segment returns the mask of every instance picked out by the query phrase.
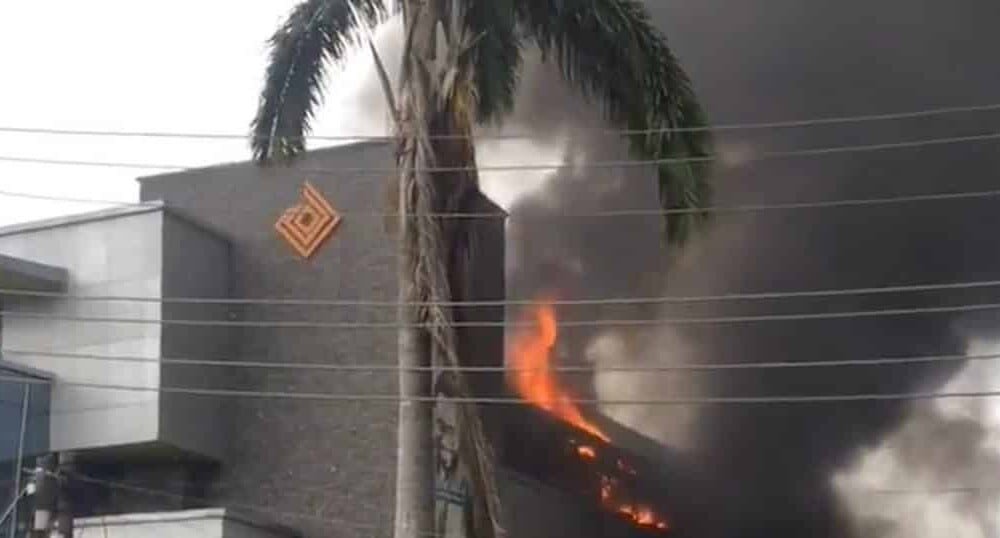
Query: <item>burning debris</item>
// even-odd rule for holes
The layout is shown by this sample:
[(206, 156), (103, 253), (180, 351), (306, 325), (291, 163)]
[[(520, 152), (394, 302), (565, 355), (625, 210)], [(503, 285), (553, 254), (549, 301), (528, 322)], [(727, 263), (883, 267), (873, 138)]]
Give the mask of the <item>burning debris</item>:
[[(559, 450), (560, 454), (553, 454), (550, 447), (545, 451), (535, 451), (536, 459), (542, 460), (546, 451), (550, 459), (562, 459), (564, 469), (571, 467), (579, 469), (575, 474), (549, 475), (565, 485), (569, 482), (576, 491), (593, 500), (607, 512), (640, 529), (662, 533), (671, 530), (667, 518), (659, 511), (652, 508), (651, 495), (643, 488), (640, 474), (621, 450), (612, 445), (610, 437), (596, 425), (585, 418), (568, 391), (561, 386), (551, 365), (551, 358), (558, 336), (558, 325), (554, 308), (548, 303), (540, 303), (530, 314), (536, 326), (517, 335), (512, 344), (509, 360), (509, 379), (516, 392), (534, 407), (572, 428), (564, 449)], [(529, 453), (530, 440), (522, 438), (522, 449)], [(583, 465), (565, 465), (566, 461), (573, 460)]]
[(623, 456), (605, 456), (602, 452), (612, 452), (613, 450), (603, 451), (590, 444), (584, 444), (574, 439), (568, 442), (580, 458), (594, 465), (599, 479), (597, 497), (601, 505), (610, 512), (614, 512), (636, 526), (665, 532), (670, 528), (666, 518), (645, 503), (637, 492), (638, 473), (625, 461)]

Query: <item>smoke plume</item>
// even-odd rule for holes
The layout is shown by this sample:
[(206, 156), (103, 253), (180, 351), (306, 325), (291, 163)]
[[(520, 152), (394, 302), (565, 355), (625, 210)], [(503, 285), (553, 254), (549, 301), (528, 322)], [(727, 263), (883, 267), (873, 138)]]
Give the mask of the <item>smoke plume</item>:
[[(853, 288), (995, 279), (1000, 272), (1000, 252), (995, 239), (1000, 199), (986, 198), (819, 209), (718, 213), (712, 225), (681, 252), (663, 247), (660, 217), (595, 218), (555, 216), (621, 209), (655, 209), (656, 195), (652, 169), (598, 170), (585, 164), (625, 156), (621, 142), (588, 128), (602, 125), (598, 108), (576, 97), (552, 68), (529, 60), (515, 114), (504, 127), (505, 132), (532, 132), (533, 140), (483, 141), (478, 148), (481, 165), (561, 161), (578, 165), (552, 172), (482, 173), (483, 189), (510, 210), (508, 293), (516, 297), (594, 298), (698, 295)], [(906, 495), (890, 491), (944, 483), (957, 487), (998, 475), (998, 446), (987, 429), (995, 408), (986, 400), (949, 407), (938, 403), (876, 402), (757, 405), (604, 407), (600, 411), (684, 453), (693, 466), (711, 474), (704, 491), (690, 492), (712, 500), (697, 517), (714, 522), (713, 535), (731, 537), (807, 536), (811, 538), (985, 537), (994, 529), (997, 482), (976, 496)], [(884, 0), (879, 2), (775, 0), (649, 1), (649, 6), (689, 72), (715, 125), (867, 114), (989, 103), (1000, 95), (994, 55), (1000, 43), (995, 27), (1000, 7), (994, 0)], [(649, 373), (599, 372), (615, 366), (830, 360), (963, 353), (971, 343), (996, 340), (997, 317), (954, 313), (810, 320), (562, 330), (561, 360), (593, 362), (600, 371), (592, 378), (568, 378), (580, 394), (620, 399), (702, 396), (776, 396), (899, 393), (953, 389), (962, 363), (746, 371)], [(962, 136), (997, 132), (1000, 113), (976, 113), (787, 129), (720, 130), (718, 136), (719, 164), (714, 178), (719, 206), (887, 197), (996, 189), (1000, 154), (994, 141), (758, 161), (754, 158), (766, 152)], [(835, 312), (981, 303), (1000, 300), (995, 288), (912, 293), (855, 295), (815, 298), (562, 308), (561, 319), (643, 319)], [(386, 118), (377, 82), (366, 72), (359, 116), (369, 121)], [(398, 58), (397, 30), (380, 33), (380, 49), (387, 58)], [(990, 363), (980, 363), (977, 381), (989, 380)]]
[[(553, 292), (564, 298), (627, 297), (832, 289), (996, 279), (1000, 258), (994, 235), (1000, 202), (990, 198), (814, 210), (720, 213), (711, 227), (684, 252), (666, 252), (661, 242), (658, 218), (554, 218), (557, 213), (656, 207), (651, 170), (610, 171), (577, 167), (551, 175), (543, 189), (511, 208), (512, 294), (521, 297)], [(992, 27), (1000, 8), (989, 0), (852, 2), (748, 1), (709, 0), (695, 3), (654, 2), (650, 6), (689, 71), (715, 124), (881, 113), (991, 102), (1000, 91), (992, 56), (1000, 42)], [(977, 417), (955, 418), (932, 404), (842, 403), (700, 407), (617, 406), (600, 410), (635, 429), (687, 452), (693, 464), (710, 470), (723, 492), (712, 492), (718, 535), (841, 537), (915, 535), (900, 494), (860, 501), (862, 493), (842, 485), (848, 477), (870, 476), (881, 452), (914, 473), (931, 469), (954, 482), (997, 474), (996, 446), (982, 447)], [(896, 196), (994, 189), (1000, 162), (997, 145), (991, 142), (756, 161), (760, 153), (804, 148), (872, 144), (996, 132), (1000, 116), (994, 112), (807, 128), (719, 131), (720, 165), (715, 177), (720, 206)], [(600, 367), (648, 365), (852, 359), (965, 352), (972, 331), (987, 339), (996, 328), (995, 317), (930, 314), (780, 322), (667, 325), (654, 330), (618, 328), (565, 330), (562, 354), (567, 360), (590, 360)], [(719, 396), (836, 395), (941, 390), (962, 365), (948, 364), (658, 374), (600, 373), (590, 383), (576, 379), (578, 389), (611, 399)], [(563, 319), (634, 319), (834, 312), (965, 304), (997, 300), (995, 289), (881, 295), (562, 309)], [(622, 156), (622, 147), (606, 137), (577, 127), (595, 123), (593, 107), (567, 96), (556, 75), (543, 69), (526, 78), (523, 105), (542, 113), (519, 115), (517, 121), (564, 138), (562, 159), (579, 164)], [(973, 536), (986, 536), (982, 513), (969, 499), (932, 499), (952, 508), (917, 536), (953, 535), (944, 522), (961, 521)], [(968, 462), (977, 473), (963, 473), (940, 453)], [(885, 475), (878, 488), (907, 488), (912, 482), (890, 483)], [(996, 502), (989, 490), (977, 502)], [(882, 518), (873, 528), (872, 509)]]
[[(1000, 512), (997, 508), (997, 484), (990, 480), (1000, 467), (1000, 439), (996, 430), (1000, 420), (997, 407), (986, 400), (944, 400), (916, 403), (903, 423), (877, 446), (864, 449), (854, 463), (834, 476), (835, 487), (855, 515), (858, 535), (864, 538), (930, 538), (940, 536), (953, 536), (957, 538), (983, 538), (995, 535), (1000, 526)], [(982, 363), (970, 363), (941, 390), (951, 392), (989, 390), (996, 387), (998, 370)], [(1000, 349), (995, 343), (974, 342), (970, 349), (972, 355), (996, 354)]]

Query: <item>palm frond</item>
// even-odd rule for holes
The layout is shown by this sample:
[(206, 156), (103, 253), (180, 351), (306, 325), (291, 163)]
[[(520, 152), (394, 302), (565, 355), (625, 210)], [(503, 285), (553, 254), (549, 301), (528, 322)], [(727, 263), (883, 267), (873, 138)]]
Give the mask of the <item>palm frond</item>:
[[(327, 64), (341, 60), (351, 46), (359, 44), (357, 31), (360, 24), (374, 25), (385, 15), (385, 6), (382, 0), (306, 0), (294, 8), (286, 20), (269, 40), (270, 55), (263, 88), (255, 117), (251, 124), (253, 157), (259, 162), (291, 157), (305, 149), (304, 136), (308, 133), (315, 109), (322, 100)], [(364, 20), (359, 22), (352, 12), (352, 5)]]
[[(713, 191), (709, 178), (711, 171), (711, 137), (707, 131), (679, 132), (669, 137), (651, 137), (660, 144), (641, 154), (640, 158), (655, 158), (674, 159), (678, 161), (659, 164), (659, 190), (661, 207), (669, 211), (665, 219), (666, 236), (668, 241), (674, 244), (684, 244), (711, 215), (703, 209), (711, 203)], [(695, 102), (686, 102), (681, 104), (687, 118), (691, 119), (678, 124), (678, 128), (703, 127), (707, 124), (700, 106)]]
[(517, 30), (516, 5), (514, 0), (471, 0), (467, 5), (464, 23), (474, 40), (472, 48), (468, 51), (474, 89), (477, 121), (481, 123), (497, 123), (513, 109), (521, 65), (521, 40)]
[(584, 95), (601, 103), (609, 120), (620, 127), (642, 132), (629, 136), (630, 148), (634, 156), (646, 159), (706, 158), (705, 162), (667, 163), (658, 166), (661, 205), (666, 209), (681, 209), (685, 212), (669, 214), (666, 219), (667, 238), (670, 243), (682, 244), (708, 215), (696, 210), (709, 204), (711, 193), (708, 181), (711, 138), (708, 132), (684, 130), (706, 125), (705, 117), (686, 74), (669, 48), (665, 36), (654, 26), (642, 0), (518, 0), (518, 19), (528, 36), (538, 44), (545, 59), (555, 59), (566, 80), (580, 89)]

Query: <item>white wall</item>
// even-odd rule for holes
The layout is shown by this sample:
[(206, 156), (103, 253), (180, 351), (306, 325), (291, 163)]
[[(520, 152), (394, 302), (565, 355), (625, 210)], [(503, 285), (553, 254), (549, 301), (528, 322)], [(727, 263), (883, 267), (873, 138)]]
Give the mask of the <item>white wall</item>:
[[(162, 358), (223, 359), (231, 356), (226, 329), (218, 326), (162, 325), (165, 319), (226, 320), (229, 314), (225, 305), (161, 303), (163, 297), (224, 297), (228, 294), (229, 246), (223, 239), (157, 206), (102, 211), (76, 217), (0, 228), (0, 254), (67, 270), (67, 296), (22, 296), (3, 299), (0, 350), (8, 361), (50, 373), (55, 380), (51, 402), (50, 439), (52, 451), (83, 450), (142, 445), (164, 447), (209, 459), (221, 459), (225, 439), (219, 400), (158, 392), (162, 387), (219, 388), (226, 372), (217, 367), (163, 365)], [(106, 385), (101, 387), (81, 387), (73, 383)], [(129, 389), (108, 389), (107, 384)], [(108, 296), (130, 299), (106, 300)]]
[[(69, 272), (68, 293), (87, 295), (123, 295), (157, 297), (161, 291), (161, 246), (162, 212), (158, 210), (133, 211), (124, 214), (103, 212), (98, 214), (111, 216), (51, 225), (0, 230), (0, 253), (44, 264), (66, 268)], [(121, 355), (158, 358), (160, 346), (160, 326), (156, 324), (132, 324), (27, 318), (5, 315), (3, 321), (2, 350), (9, 361), (53, 373), (58, 382), (96, 383), (158, 388), (160, 371), (158, 363), (114, 362), (19, 353), (25, 351), (105, 355)], [(157, 438), (159, 404), (157, 393), (58, 386), (52, 392), (51, 443), (53, 451), (153, 441)], [(62, 299), (27, 297), (5, 300), (4, 310), (52, 316), (160, 319), (159, 305), (151, 302), (84, 302)]]
[(274, 538), (292, 535), (288, 532), (227, 513), (226, 509), (213, 508), (206, 509), (138, 514), (131, 514), (101, 517), (75, 519), (75, 538), (159, 538), (163, 537), (178, 538)]

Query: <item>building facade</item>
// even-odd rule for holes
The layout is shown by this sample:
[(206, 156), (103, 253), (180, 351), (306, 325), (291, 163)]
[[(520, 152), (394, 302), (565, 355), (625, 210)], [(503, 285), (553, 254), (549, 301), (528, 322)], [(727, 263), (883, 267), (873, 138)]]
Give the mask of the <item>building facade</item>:
[[(252, 528), (311, 537), (390, 536), (394, 511), (397, 403), (383, 397), (397, 394), (395, 308), (397, 293), (395, 246), (385, 208), (395, 158), (391, 144), (365, 143), (308, 153), (290, 165), (264, 167), (240, 163), (141, 178), (141, 205), (0, 229), (0, 254), (21, 270), (4, 279), (3, 327), (0, 348), (11, 363), (49, 373), (53, 379), (48, 433), (50, 450), (73, 453), (79, 473), (94, 480), (82, 483), (76, 510), (81, 525), (92, 526), (113, 515), (120, 536), (145, 536), (188, 520), (182, 514), (211, 507), (269, 522)], [(516, 536), (584, 536), (596, 513), (566, 494), (509, 468), (500, 471), (508, 528)], [(469, 297), (486, 301), (504, 300), (504, 213), (483, 196), (466, 210), (497, 215), (468, 224), (475, 239)], [(477, 365), (502, 366), (504, 333), (501, 325), (462, 330), (462, 353)], [(199, 536), (258, 536), (238, 525), (225, 532), (219, 514), (192, 517), (214, 519)], [(468, 320), (503, 322), (505, 309), (494, 305), (464, 312)], [(476, 379), (479, 392), (503, 393), (501, 374)], [(486, 417), (499, 444), (507, 430), (500, 418)]]

